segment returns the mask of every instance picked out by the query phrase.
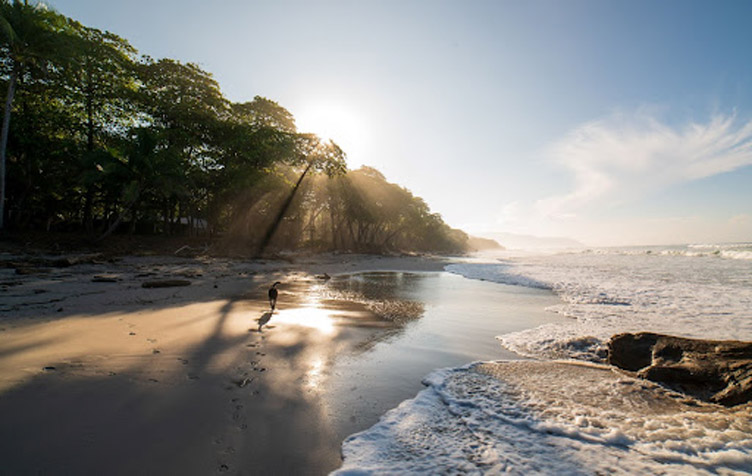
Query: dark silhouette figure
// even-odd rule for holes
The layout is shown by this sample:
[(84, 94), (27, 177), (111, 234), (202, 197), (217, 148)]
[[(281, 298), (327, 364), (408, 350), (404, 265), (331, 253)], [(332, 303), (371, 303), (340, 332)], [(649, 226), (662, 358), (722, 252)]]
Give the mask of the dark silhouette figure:
[(270, 288), (268, 291), (268, 294), (270, 305), (272, 312), (275, 310), (278, 296), (278, 290), (275, 288), (282, 283), (280, 282), (275, 282)]

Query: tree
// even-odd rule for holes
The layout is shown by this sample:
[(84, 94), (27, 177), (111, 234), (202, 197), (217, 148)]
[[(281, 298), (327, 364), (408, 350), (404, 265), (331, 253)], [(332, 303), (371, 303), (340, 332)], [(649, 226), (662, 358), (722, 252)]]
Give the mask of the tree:
[(255, 128), (271, 128), (282, 131), (292, 133), (297, 131), (293, 115), (286, 109), (276, 102), (260, 96), (255, 96), (252, 102), (240, 103), (235, 103), (230, 106), (234, 116), (240, 121), (249, 124)]
[(289, 161), (291, 165), (304, 166), (303, 171), (263, 237), (255, 255), (260, 256), (266, 250), (307, 174), (312, 170), (326, 173), (329, 177), (344, 173), (346, 169), (346, 155), (338, 145), (332, 141), (322, 142), (315, 134), (295, 134)]
[(0, 48), (2, 48), (5, 72), (9, 77), (2, 126), (0, 130), (0, 229), (3, 229), (5, 209), (5, 176), (6, 154), (13, 98), (18, 84), (23, 75), (36, 69), (44, 68), (46, 62), (50, 60), (60, 48), (62, 36), (61, 32), (65, 25), (65, 18), (48, 9), (42, 4), (31, 4), (17, 0), (0, 0)]
[(135, 113), (133, 99), (136, 88), (135, 63), (136, 50), (124, 39), (112, 33), (88, 27), (72, 20), (68, 23), (74, 36), (70, 53), (70, 60), (62, 70), (60, 75), (67, 92), (67, 105), (80, 116), (80, 128), (85, 140), (85, 151), (80, 162), (84, 199), (82, 220), (87, 231), (92, 232), (92, 212), (96, 190), (99, 184), (95, 167), (102, 151), (95, 149), (99, 138), (106, 138), (123, 135), (135, 121)]

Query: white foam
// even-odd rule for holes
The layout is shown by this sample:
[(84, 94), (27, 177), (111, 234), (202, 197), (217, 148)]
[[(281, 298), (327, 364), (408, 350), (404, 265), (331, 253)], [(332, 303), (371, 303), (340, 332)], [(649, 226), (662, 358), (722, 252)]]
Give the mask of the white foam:
[[(698, 257), (666, 250), (647, 253), (643, 250), (639, 252), (632, 250), (599, 250), (595, 252), (562, 254), (511, 260), (497, 263), (462, 263), (449, 265), (446, 270), (471, 278), (551, 289), (562, 298), (562, 303), (549, 309), (571, 319), (556, 325), (550, 325), (498, 337), (505, 346), (524, 355), (548, 358), (571, 358), (598, 361), (603, 360), (605, 342), (614, 334), (622, 332), (652, 331), (699, 338), (752, 340), (752, 264), (747, 260), (718, 259), (717, 255)], [(739, 249), (722, 252), (748, 253)]]
[(731, 410), (703, 405), (688, 406), (670, 392), (655, 387), (647, 394), (642, 388), (651, 384), (616, 375), (607, 370), (547, 362), (509, 362), (437, 371), (425, 379), (428, 388), (385, 415), (377, 425), (347, 439), (343, 445), (344, 465), (336, 474), (404, 473), (459, 474), (727, 474), (752, 469), (752, 414), (749, 406)]

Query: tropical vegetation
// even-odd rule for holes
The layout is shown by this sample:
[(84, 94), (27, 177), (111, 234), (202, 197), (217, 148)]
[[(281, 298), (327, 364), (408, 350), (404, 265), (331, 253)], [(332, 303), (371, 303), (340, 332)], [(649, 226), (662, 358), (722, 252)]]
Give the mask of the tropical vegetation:
[(219, 242), (239, 244), (260, 253), (273, 249), (308, 249), (380, 252), (385, 250), (454, 252), (463, 250), (468, 240), (464, 233), (450, 228), (426, 203), (370, 167), (347, 171), (345, 152), (334, 143), (297, 130), (293, 115), (275, 101), (260, 96), (237, 104), (225, 98), (213, 76), (195, 64), (141, 56), (127, 40), (112, 33), (85, 26), (36, 2), (0, 0), (0, 88), (7, 93), (0, 134), (0, 228), (5, 232), (23, 231), (84, 233), (93, 240), (106, 240), (114, 234), (135, 234), (201, 236)]

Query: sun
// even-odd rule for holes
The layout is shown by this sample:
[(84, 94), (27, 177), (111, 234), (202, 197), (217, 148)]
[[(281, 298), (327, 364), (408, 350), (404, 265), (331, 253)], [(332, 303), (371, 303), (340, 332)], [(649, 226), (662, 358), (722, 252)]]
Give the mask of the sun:
[(332, 140), (342, 148), (348, 157), (347, 163), (350, 168), (359, 167), (363, 162), (363, 156), (367, 149), (367, 129), (364, 124), (361, 116), (341, 104), (330, 102), (319, 102), (307, 105), (295, 114), (297, 127), (300, 132), (309, 132), (315, 134), (325, 141)]

